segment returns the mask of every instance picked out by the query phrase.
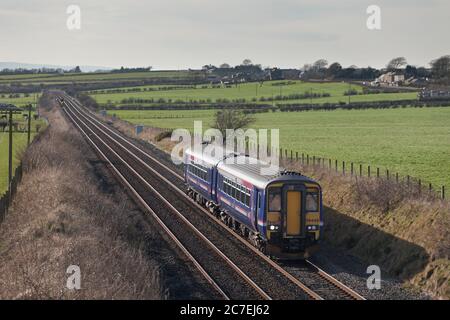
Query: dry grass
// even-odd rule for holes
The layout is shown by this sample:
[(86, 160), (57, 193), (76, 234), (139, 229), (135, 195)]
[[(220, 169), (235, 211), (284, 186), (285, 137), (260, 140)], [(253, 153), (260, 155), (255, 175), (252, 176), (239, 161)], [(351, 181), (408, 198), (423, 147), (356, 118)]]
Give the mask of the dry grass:
[(106, 121), (110, 121), (116, 129), (128, 136), (133, 138), (142, 140), (157, 146), (161, 149), (170, 152), (177, 143), (170, 140), (171, 132), (166, 129), (164, 129), (153, 127), (144, 127), (142, 132), (137, 136), (135, 130), (135, 125), (131, 124), (130, 122), (109, 116), (103, 117), (98, 115), (99, 119)]
[(341, 247), (371, 264), (378, 264), (386, 271), (427, 292), (436, 297), (450, 299), (450, 204), (446, 201), (442, 201), (425, 192), (419, 193), (417, 188), (380, 179), (354, 178), (331, 172), (326, 169), (315, 167), (304, 167), (288, 160), (284, 166), (300, 171), (318, 180), (322, 185), (324, 192), (325, 218), (325, 240), (333, 245)]
[[(128, 213), (135, 210), (124, 193), (111, 195), (101, 190), (102, 186), (93, 174), (85, 156), (93, 153), (75, 130), (71, 131), (59, 112), (46, 110), (46, 114), (52, 126), (24, 153), (24, 162), (25, 174), (11, 209), (0, 229), (0, 299), (158, 299), (167, 298), (168, 294), (162, 283), (159, 266), (145, 255), (142, 249), (146, 240), (131, 236), (124, 230)], [(78, 265), (81, 270), (81, 290), (67, 290), (66, 285), (67, 277), (66, 270), (69, 265)], [(44, 100), (43, 103), (52, 104), (52, 100)]]

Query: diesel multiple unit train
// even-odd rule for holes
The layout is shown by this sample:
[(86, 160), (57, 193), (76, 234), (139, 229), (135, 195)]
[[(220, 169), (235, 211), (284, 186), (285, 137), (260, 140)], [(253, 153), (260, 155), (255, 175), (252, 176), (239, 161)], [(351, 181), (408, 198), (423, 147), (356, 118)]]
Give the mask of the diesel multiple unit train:
[(191, 149), (187, 149), (184, 155), (184, 174), (187, 187), (187, 193), (200, 204), (205, 206), (215, 215), (230, 227), (249, 240), (264, 253), (274, 258), (281, 259), (300, 259), (309, 257), (317, 248), (323, 224), (322, 219), (322, 199), (321, 188), (318, 183), (311, 179), (298, 173), (279, 170), (277, 174), (269, 176), (261, 174), (263, 168), (268, 168), (267, 164), (256, 159), (251, 159), (247, 156), (229, 153), (220, 158), (207, 155), (202, 151)]

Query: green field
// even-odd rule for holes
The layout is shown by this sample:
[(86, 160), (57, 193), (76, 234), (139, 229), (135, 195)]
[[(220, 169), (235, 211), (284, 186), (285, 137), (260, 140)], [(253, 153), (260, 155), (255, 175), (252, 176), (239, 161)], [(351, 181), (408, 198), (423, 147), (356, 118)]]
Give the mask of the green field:
[(17, 106), (20, 107), (30, 104), (34, 104), (37, 100), (41, 94), (29, 94), (28, 98), (25, 94), (21, 93), (19, 97), (14, 98), (10, 98), (10, 94), (4, 93), (0, 93), (0, 103), (12, 104)]
[[(187, 89), (144, 91), (145, 86), (140, 88), (143, 91), (137, 92), (109, 93), (95, 93), (91, 95), (97, 102), (104, 105), (110, 103), (116, 105), (121, 104), (123, 99), (133, 98), (138, 99), (152, 99), (156, 100), (162, 98), (169, 102), (169, 98), (173, 102), (185, 102), (198, 101), (202, 100), (207, 103), (214, 103), (218, 99), (245, 99), (246, 102), (254, 102), (270, 104), (271, 102), (265, 101), (261, 101), (261, 98), (272, 98), (279, 103), (331, 103), (348, 102), (349, 98), (343, 94), (350, 88), (362, 93), (362, 87), (357, 85), (352, 85), (342, 82), (317, 83), (298, 81), (291, 81), (290, 84), (282, 85), (277, 85), (281, 81), (266, 81), (261, 85), (258, 83), (244, 83), (236, 86), (215, 88), (217, 87), (197, 85), (196, 89), (191, 88)], [(411, 99), (417, 99), (417, 92), (407, 92), (405, 93), (389, 93), (369, 94), (360, 94), (350, 97), (352, 102), (373, 101), (387, 101)], [(314, 93), (318, 94), (329, 93), (329, 97), (299, 99), (295, 100), (278, 100), (276, 96), (287, 96), (291, 94), (304, 94), (306, 93)]]
[[(0, 132), (0, 197), (7, 190), (8, 180), (8, 133)], [(17, 151), (22, 149), (22, 148), (26, 147), (27, 139), (27, 133), (13, 133), (13, 155), (17, 154)], [(13, 156), (14, 170), (19, 163), (19, 160)]]
[[(280, 128), (280, 143), (282, 147), (318, 156), (364, 164), (383, 169), (387, 168), (404, 176), (409, 175), (437, 185), (450, 186), (450, 130), (450, 108), (421, 108), (352, 110), (296, 112), (273, 112), (256, 114), (255, 128)], [(193, 129), (193, 120), (204, 120), (204, 130), (211, 124), (215, 110), (198, 111), (126, 111), (110, 111), (110, 113), (133, 123), (166, 128), (182, 128)]]
[[(8, 156), (9, 136), (8, 132), (0, 132), (0, 196), (7, 190), (8, 178)], [(26, 147), (27, 141), (27, 132), (20, 132), (16, 133), (13, 133), (13, 155), (14, 169), (18, 165), (19, 161), (16, 157), (18, 151), (19, 151)], [(45, 128), (46, 124), (43, 120), (32, 120), (31, 124), (32, 134), (32, 140), (36, 134), (36, 125), (40, 125), (42, 130)], [(21, 114), (14, 115), (15, 121), (19, 122), (21, 127), (26, 128), (26, 123), (23, 119)], [(34, 115), (34, 112), (31, 114)]]
[(188, 71), (182, 70), (180, 71), (160, 71), (138, 72), (110, 73), (112, 72), (84, 73), (76, 74), (72, 73), (64, 74), (49, 74), (9, 75), (0, 75), (0, 83), (5, 83), (18, 82), (30, 84), (31, 83), (57, 83), (84, 82), (120, 81), (124, 81), (139, 80), (157, 78), (168, 78), (172, 79), (187, 78), (192, 78), (201, 75), (202, 73), (198, 71)]

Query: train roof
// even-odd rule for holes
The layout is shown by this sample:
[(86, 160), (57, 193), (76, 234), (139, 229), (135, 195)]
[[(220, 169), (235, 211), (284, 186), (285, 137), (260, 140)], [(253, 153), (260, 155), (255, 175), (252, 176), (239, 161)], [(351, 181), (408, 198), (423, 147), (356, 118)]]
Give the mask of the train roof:
[(317, 183), (310, 178), (295, 172), (289, 172), (280, 166), (276, 171), (271, 174), (263, 174), (270, 166), (268, 163), (245, 155), (240, 155), (233, 152), (227, 152), (223, 148), (219, 155), (212, 155), (208, 152), (203, 152), (208, 144), (203, 144), (201, 148), (188, 148), (185, 152), (185, 157), (194, 157), (194, 162), (211, 167), (216, 166), (219, 172), (229, 177), (233, 177), (244, 180), (261, 189), (265, 189), (270, 182), (279, 181), (297, 180), (306, 182)]
[(279, 181), (297, 180), (306, 182), (317, 183), (310, 178), (295, 172), (290, 172), (281, 167), (272, 174), (261, 174), (269, 168), (269, 164), (260, 160), (259, 160), (242, 155), (234, 156), (234, 161), (226, 161), (231, 159), (228, 158), (220, 162), (217, 167), (221, 174), (229, 175), (246, 181), (257, 187), (262, 189), (266, 188), (269, 183)]
[(216, 155), (216, 154), (211, 155), (209, 152), (204, 152), (206, 147), (209, 145), (207, 144), (202, 144), (200, 148), (189, 148), (185, 151), (185, 155), (190, 157), (191, 156), (195, 158), (195, 160), (196, 160), (211, 167), (216, 165), (221, 161), (227, 156), (230, 155), (234, 155), (234, 153), (232, 152), (226, 152), (225, 149), (216, 146), (216, 150), (221, 151), (221, 154)]

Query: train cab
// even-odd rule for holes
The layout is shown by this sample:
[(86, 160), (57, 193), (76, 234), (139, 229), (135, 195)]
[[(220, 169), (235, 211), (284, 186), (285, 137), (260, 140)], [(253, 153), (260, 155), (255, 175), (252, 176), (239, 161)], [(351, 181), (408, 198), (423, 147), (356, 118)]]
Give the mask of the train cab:
[(269, 182), (265, 190), (266, 200), (264, 208), (267, 218), (265, 232), (267, 239), (267, 253), (278, 257), (293, 258), (300, 256), (307, 257), (311, 255), (317, 248), (317, 243), (320, 237), (320, 233), (322, 225), (322, 219), (321, 190), (319, 185), (314, 181), (297, 173), (289, 172), (281, 172), (280, 176)]

